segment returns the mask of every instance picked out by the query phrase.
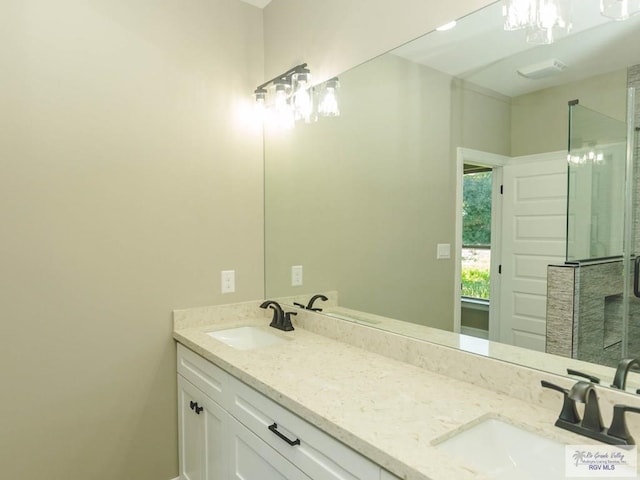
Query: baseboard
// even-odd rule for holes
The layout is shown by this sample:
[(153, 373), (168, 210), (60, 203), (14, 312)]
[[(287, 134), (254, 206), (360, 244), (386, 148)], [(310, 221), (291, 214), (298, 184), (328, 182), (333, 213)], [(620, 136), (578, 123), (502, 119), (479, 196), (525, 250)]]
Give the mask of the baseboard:
[[(473, 336), (478, 338), (487, 339), (489, 338), (489, 332), (486, 330), (470, 327), (462, 326), (461, 329), (461, 333), (467, 335)], [(178, 480), (180, 479), (175, 479)]]

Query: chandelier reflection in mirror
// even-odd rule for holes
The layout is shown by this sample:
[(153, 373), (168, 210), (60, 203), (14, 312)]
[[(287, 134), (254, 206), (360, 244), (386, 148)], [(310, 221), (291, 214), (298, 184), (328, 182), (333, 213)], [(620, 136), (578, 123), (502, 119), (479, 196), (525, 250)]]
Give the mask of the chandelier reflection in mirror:
[(333, 78), (317, 86), (311, 84), (311, 73), (304, 62), (258, 86), (254, 91), (256, 112), (261, 120), (285, 129), (293, 128), (297, 122), (311, 123), (317, 121), (319, 116), (331, 117), (340, 115), (338, 91), (340, 86), (339, 79)]
[(594, 165), (598, 165), (603, 164), (605, 160), (605, 154), (601, 151), (597, 150), (595, 146), (589, 146), (585, 148), (575, 152), (570, 153), (567, 158), (569, 163), (575, 165), (584, 165), (590, 163)]
[[(572, 28), (572, 2), (581, 0), (503, 0), (504, 30), (515, 30), (526, 29), (526, 41), (533, 44), (549, 44), (569, 34)], [(603, 16), (620, 21), (625, 20), (631, 16), (640, 12), (640, 0), (600, 0), (600, 12)]]

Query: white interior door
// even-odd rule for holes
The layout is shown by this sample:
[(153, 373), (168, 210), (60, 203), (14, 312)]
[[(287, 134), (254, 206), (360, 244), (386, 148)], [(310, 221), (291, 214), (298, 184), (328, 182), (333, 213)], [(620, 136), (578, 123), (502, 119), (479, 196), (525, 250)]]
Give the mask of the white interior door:
[(564, 263), (566, 243), (567, 172), (566, 152), (512, 158), (503, 169), (503, 205), (500, 313), (500, 341), (506, 343), (541, 351), (545, 351), (546, 325), (547, 265)]

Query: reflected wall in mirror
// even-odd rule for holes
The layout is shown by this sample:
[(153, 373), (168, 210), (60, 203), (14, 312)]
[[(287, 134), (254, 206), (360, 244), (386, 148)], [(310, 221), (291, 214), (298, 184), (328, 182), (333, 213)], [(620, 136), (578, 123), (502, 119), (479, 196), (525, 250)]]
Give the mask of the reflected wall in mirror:
[[(569, 100), (579, 99), (580, 104), (621, 122), (626, 122), (628, 68), (640, 64), (640, 50), (628, 47), (640, 44), (640, 15), (619, 23), (600, 17), (598, 0), (576, 1), (573, 34), (549, 46), (527, 45), (524, 32), (504, 32), (499, 1), (459, 21), (455, 29), (444, 32), (434, 32), (339, 75), (342, 87), (341, 116), (285, 131), (265, 129), (265, 294), (270, 298), (336, 291), (340, 307), (449, 331), (458, 330), (456, 319), (462, 310), (462, 328), (486, 329), (491, 339), (544, 350), (546, 327), (546, 264), (564, 262), (566, 254), (566, 176)], [(553, 237), (553, 250), (527, 269), (524, 281), (528, 286), (521, 303), (516, 303), (515, 280), (506, 274), (494, 291), (498, 272), (492, 271), (491, 321), (487, 321), (487, 304), (459, 301), (460, 242), (458, 196), (464, 151), (476, 165), (491, 165), (499, 176), (513, 176), (514, 167), (539, 162), (560, 171), (551, 183), (542, 181), (562, 211), (547, 230)], [(540, 65), (552, 59), (560, 59), (567, 68), (536, 80), (517, 73), (525, 67)], [(509, 264), (500, 231), (492, 239), (493, 265)], [(303, 286), (291, 287), (291, 267), (300, 265), (304, 268)], [(547, 228), (533, 225), (530, 241), (544, 243), (536, 233)], [(513, 270), (527, 267), (525, 263), (512, 256)], [(525, 185), (535, 173), (526, 178), (515, 176), (514, 184)], [(480, 312), (479, 319), (471, 320), (469, 313)], [(548, 186), (564, 184), (562, 192)], [(511, 222), (512, 228), (523, 228), (524, 224)], [(517, 338), (517, 330), (531, 330)], [(521, 362), (516, 353), (512, 361)]]

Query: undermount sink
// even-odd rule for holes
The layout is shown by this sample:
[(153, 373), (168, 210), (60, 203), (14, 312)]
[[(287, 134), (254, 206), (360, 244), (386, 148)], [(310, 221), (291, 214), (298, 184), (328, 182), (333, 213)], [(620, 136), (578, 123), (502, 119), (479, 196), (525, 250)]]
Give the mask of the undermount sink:
[(234, 328), (209, 332), (206, 334), (232, 347), (241, 350), (247, 350), (275, 345), (286, 342), (286, 340), (265, 330), (266, 327), (244, 326)]
[(455, 457), (468, 466), (497, 480), (556, 480), (565, 479), (565, 445), (520, 428), (495, 418), (488, 418), (435, 445), (439, 449)]

